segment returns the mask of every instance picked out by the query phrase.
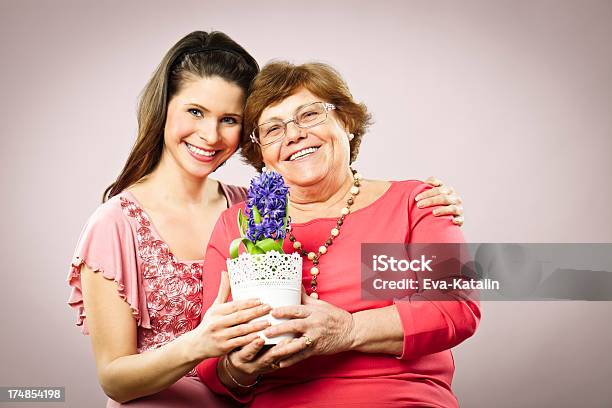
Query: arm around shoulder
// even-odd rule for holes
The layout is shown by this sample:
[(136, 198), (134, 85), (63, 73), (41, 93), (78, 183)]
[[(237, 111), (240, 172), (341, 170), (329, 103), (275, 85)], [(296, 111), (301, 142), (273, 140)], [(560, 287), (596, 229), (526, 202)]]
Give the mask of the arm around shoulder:
[[(429, 291), (413, 294), (407, 299), (394, 302), (401, 320), (404, 333), (403, 351), (401, 358), (408, 359), (445, 350), (455, 346), (474, 334), (479, 323), (481, 315), (478, 300), (459, 290), (443, 292)], [(461, 229), (451, 222), (451, 216), (437, 217), (433, 216), (430, 208), (418, 208), (413, 197), (428, 188), (425, 184), (415, 188), (410, 197), (408, 210), (410, 226), (410, 232), (406, 243), (451, 243), (460, 244), (465, 242)], [(428, 297), (427, 292), (434, 296)]]

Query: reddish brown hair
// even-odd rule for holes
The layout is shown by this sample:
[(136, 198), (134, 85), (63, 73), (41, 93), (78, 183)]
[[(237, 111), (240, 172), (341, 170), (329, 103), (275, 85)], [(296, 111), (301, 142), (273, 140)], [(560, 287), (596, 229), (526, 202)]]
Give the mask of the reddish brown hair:
[(346, 83), (335, 69), (324, 63), (308, 63), (300, 65), (295, 65), (285, 61), (276, 61), (266, 65), (256, 77), (251, 86), (244, 113), (243, 134), (241, 145), (241, 153), (245, 162), (249, 163), (259, 171), (264, 166), (260, 147), (251, 141), (249, 135), (257, 125), (263, 111), (268, 107), (280, 102), (303, 87), (326, 102), (334, 104), (336, 108), (335, 112), (349, 132), (355, 136), (350, 143), (350, 163), (356, 160), (362, 138), (371, 122), (371, 116), (364, 104), (355, 102)]

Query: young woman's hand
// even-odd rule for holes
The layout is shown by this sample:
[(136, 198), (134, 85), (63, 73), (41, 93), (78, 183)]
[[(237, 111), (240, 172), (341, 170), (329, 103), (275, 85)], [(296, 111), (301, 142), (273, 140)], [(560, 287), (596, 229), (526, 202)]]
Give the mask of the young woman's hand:
[(189, 332), (193, 337), (196, 356), (201, 360), (205, 358), (217, 357), (226, 354), (239, 347), (245, 346), (259, 337), (257, 333), (270, 325), (267, 320), (248, 323), (253, 319), (267, 314), (271, 309), (269, 305), (263, 305), (259, 299), (250, 299), (227, 302), (230, 292), (230, 285), (227, 272), (223, 271), (217, 298), (207, 311), (198, 327)]

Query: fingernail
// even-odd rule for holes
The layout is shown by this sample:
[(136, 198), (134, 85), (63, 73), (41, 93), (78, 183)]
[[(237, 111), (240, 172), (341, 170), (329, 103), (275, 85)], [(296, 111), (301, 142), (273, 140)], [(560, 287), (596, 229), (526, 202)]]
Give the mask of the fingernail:
[(432, 211), (433, 215), (437, 215), (439, 214), (439, 210), (435, 209)]
[(420, 194), (415, 197), (415, 201), (419, 201), (421, 196)]
[(419, 202), (418, 201), (417, 206), (418, 208), (422, 208), (423, 207), (423, 203)]

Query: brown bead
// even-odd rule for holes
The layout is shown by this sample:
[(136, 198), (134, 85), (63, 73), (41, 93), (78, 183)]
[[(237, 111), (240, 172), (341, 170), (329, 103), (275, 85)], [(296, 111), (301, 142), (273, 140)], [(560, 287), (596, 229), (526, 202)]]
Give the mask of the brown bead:
[(354, 186), (358, 187), (360, 186), (360, 182), (359, 180), (355, 180), (354, 182)]
[(313, 261), (313, 265), (318, 265), (319, 264), (319, 260), (318, 259), (314, 259)]
[(348, 205), (352, 205), (354, 203), (354, 199), (352, 197), (348, 199), (347, 202)]
[(343, 222), (342, 218), (337, 220), (337, 225), (340, 226), (344, 223)]
[(327, 240), (325, 244), (328, 246), (332, 245), (333, 242), (331, 238)]
[(291, 242), (293, 242), (297, 239), (292, 235), (290, 235), (289, 238)]

